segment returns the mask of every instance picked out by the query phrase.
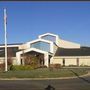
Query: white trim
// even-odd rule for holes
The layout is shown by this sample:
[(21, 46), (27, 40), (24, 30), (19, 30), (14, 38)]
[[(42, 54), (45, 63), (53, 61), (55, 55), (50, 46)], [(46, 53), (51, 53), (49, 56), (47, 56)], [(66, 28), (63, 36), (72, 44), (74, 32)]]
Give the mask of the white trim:
[(36, 39), (34, 40), (29, 42), (26, 44), (31, 44), (36, 42), (41, 41), (49, 43), (50, 43), (52, 42), (47, 40), (41, 39)]
[(43, 54), (46, 53), (48, 52), (46, 52), (35, 48), (32, 48), (24, 50), (24, 53), (26, 53), (30, 51), (35, 51)]
[[(31, 51), (35, 51), (41, 53), (45, 55), (45, 54), (49, 54), (46, 52), (35, 48), (31, 48), (29, 49), (25, 49), (27, 50), (20, 51), (16, 53), (17, 61), (17, 65), (20, 65), (21, 63), (21, 54), (23, 54), (23, 52), (26, 53)], [(45, 57), (44, 56), (44, 58), (45, 58)]]
[(44, 56), (44, 61), (46, 66), (48, 67), (49, 63), (48, 59), (49, 61), (49, 57), (48, 53), (45, 53)]
[(40, 41), (45, 42), (49, 44), (50, 44), (50, 52), (53, 53), (53, 42), (51, 41), (46, 40), (42, 39), (38, 39), (34, 40), (30, 42), (27, 43), (31, 49), (31, 44), (34, 43), (39, 42)]
[(58, 46), (59, 36), (51, 33), (46, 33), (41, 35), (40, 35), (37, 37), (42, 38), (43, 36), (50, 35), (56, 37), (56, 41), (55, 41)]
[(54, 56), (54, 58), (90, 58), (90, 56)]
[[(56, 37), (56, 43), (58, 40), (59, 36), (55, 34), (50, 33), (46, 33), (41, 35), (40, 36), (39, 34), (38, 39), (33, 40), (25, 43), (26, 44), (36, 41), (42, 39), (41, 37), (48, 35), (50, 35)], [(45, 40), (44, 38), (43, 40)], [(48, 39), (47, 41), (49, 41)]]
[(35, 48), (31, 48), (29, 49), (25, 49), (27, 50), (20, 51), (16, 53), (17, 55), (22, 54), (24, 53), (22, 52), (26, 53), (31, 51), (35, 51), (43, 54), (48, 53), (46, 52)]
[(44, 36), (49, 35), (57, 37), (59, 35), (57, 35), (50, 33), (46, 33), (38, 36), (40, 38)]
[(56, 37), (56, 44), (58, 47), (59, 42), (58, 42), (60, 39), (58, 35)]
[[(19, 47), (21, 45), (7, 45), (7, 47)], [(0, 47), (0, 48), (5, 47), (5, 45), (1, 46)]]
[(53, 47), (53, 43), (51, 43), (50, 46), (50, 52), (53, 53), (54, 53)]

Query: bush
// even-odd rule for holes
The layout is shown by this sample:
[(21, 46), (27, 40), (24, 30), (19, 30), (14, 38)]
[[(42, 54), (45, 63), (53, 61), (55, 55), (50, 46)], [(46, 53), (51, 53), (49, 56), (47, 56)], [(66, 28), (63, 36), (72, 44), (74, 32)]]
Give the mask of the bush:
[[(0, 70), (3, 71), (5, 70), (5, 63), (1, 63), (3, 64), (0, 64)], [(9, 65), (8, 64), (7, 69), (10, 70), (10, 67), (13, 65)]]
[(61, 64), (50, 64), (50, 71), (52, 71), (54, 69), (60, 69), (61, 68)]
[(61, 68), (61, 64), (54, 64), (54, 68), (59, 69)]
[(77, 67), (77, 65), (69, 65), (69, 67)]
[(80, 67), (90, 67), (89, 65), (80, 65)]
[(47, 66), (43, 65), (39, 66), (37, 67), (39, 68), (47, 68)]
[(24, 65), (26, 66), (18, 65), (12, 65), (10, 68), (10, 70), (31, 70), (35, 69), (35, 67), (30, 65)]
[(5, 68), (5, 63), (1, 63), (3, 64), (0, 64), (0, 70), (4, 70)]

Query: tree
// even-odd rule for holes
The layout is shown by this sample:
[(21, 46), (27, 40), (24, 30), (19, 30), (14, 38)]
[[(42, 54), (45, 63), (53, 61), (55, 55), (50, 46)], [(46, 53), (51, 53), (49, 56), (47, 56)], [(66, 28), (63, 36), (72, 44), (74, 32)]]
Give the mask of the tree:
[(39, 66), (38, 65), (38, 58), (36, 56), (32, 55), (25, 55), (25, 65)]

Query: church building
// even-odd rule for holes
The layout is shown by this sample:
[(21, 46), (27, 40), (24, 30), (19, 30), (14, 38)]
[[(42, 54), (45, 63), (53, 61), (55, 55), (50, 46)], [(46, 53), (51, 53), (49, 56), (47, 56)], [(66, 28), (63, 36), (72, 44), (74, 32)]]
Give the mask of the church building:
[[(62, 39), (57, 35), (50, 33), (44, 33), (46, 34), (39, 35), (38, 38), (32, 41), (24, 43), (9, 44), (7, 45), (8, 53), (8, 58), (12, 58), (13, 64), (14, 65), (20, 65), (25, 64), (25, 56), (32, 55), (36, 57), (39, 57), (40, 61), (40, 64), (44, 65), (48, 67), (51, 64), (61, 64), (63, 66), (90, 66), (90, 47), (85, 47), (87, 46), (82, 47), (80, 44), (68, 41)], [(4, 63), (5, 59), (5, 46), (4, 44), (0, 44), (0, 64), (3, 63)]]

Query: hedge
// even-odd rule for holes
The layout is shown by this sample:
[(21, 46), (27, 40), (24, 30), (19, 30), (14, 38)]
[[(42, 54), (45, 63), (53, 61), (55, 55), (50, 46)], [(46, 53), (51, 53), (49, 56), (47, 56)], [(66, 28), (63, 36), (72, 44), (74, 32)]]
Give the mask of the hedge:
[(22, 66), (24, 65), (12, 65), (10, 68), (10, 70), (32, 70), (36, 68), (35, 66), (28, 65)]

